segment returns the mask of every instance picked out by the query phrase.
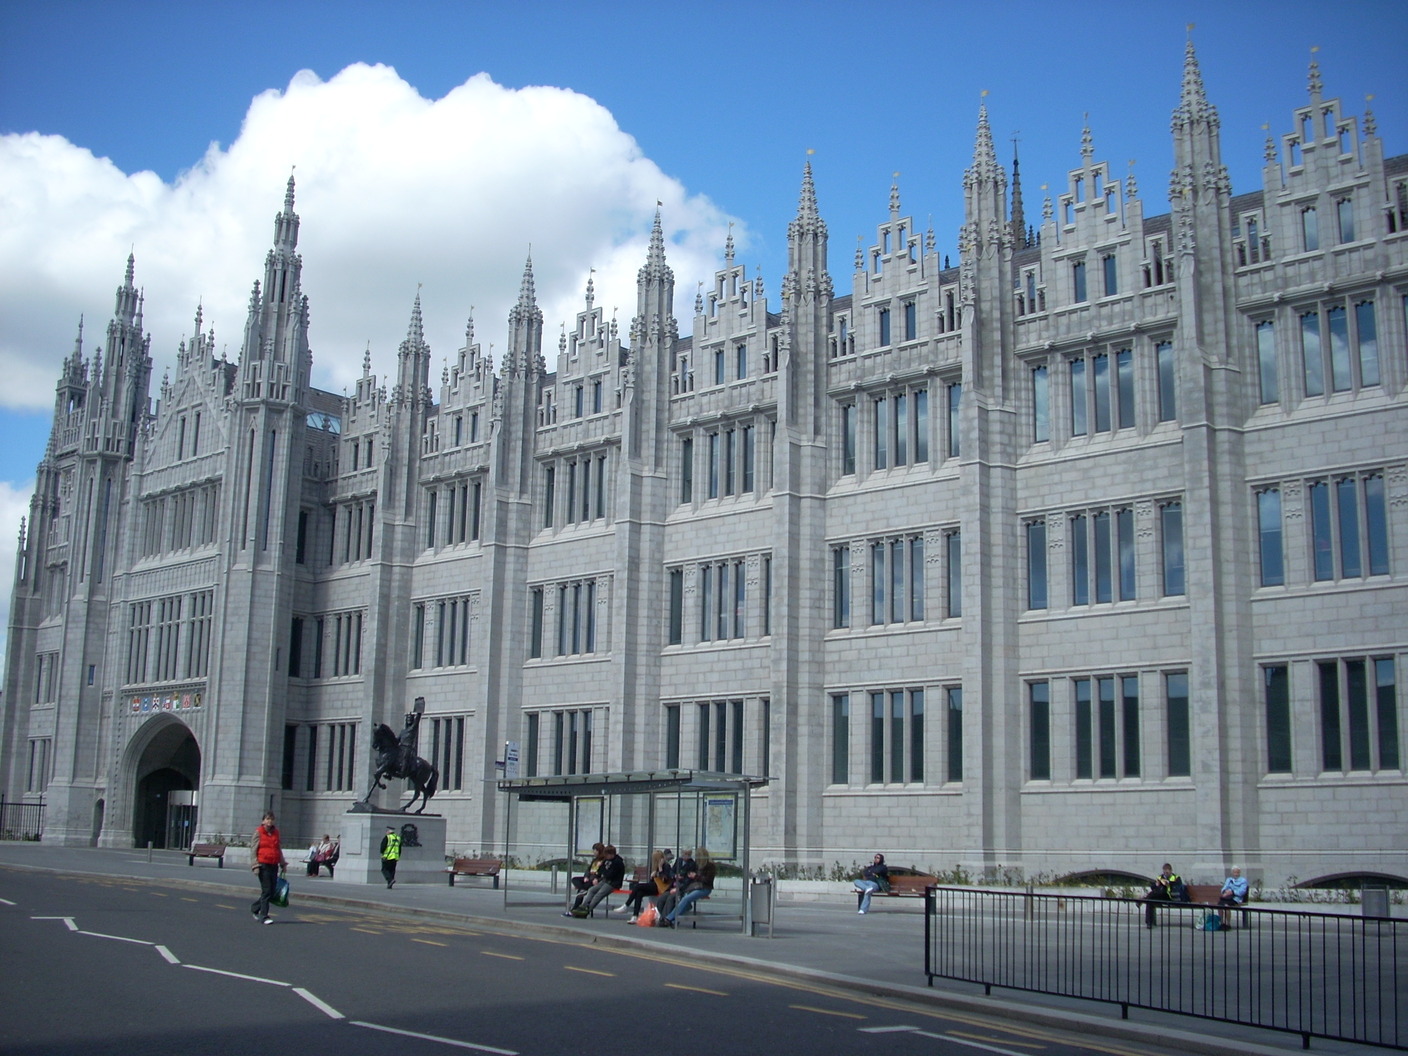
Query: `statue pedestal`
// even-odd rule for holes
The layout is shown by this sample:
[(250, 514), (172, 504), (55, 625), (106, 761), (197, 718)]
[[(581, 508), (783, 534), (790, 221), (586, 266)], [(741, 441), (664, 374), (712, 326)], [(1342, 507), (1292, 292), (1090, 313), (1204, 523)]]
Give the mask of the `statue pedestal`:
[[(444, 816), (369, 812), (365, 813), (349, 812), (343, 816), (341, 832), (341, 851), (334, 878), (336, 882), (383, 885), (379, 848), (388, 825), (403, 833), (401, 857), (396, 874), (397, 883), (445, 883), (445, 844), (446, 822)], [(407, 825), (414, 825), (419, 846), (414, 846), (403, 829)]]

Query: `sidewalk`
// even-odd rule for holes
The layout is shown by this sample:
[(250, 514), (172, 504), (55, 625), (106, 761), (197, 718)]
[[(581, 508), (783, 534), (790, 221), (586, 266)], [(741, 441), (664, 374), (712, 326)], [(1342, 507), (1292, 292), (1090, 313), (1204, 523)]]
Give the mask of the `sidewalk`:
[[(1284, 1056), (1301, 1050), (1299, 1036), (1131, 1009), (1129, 1020), (1120, 1020), (1117, 1007), (999, 990), (986, 997), (978, 987), (936, 980), (932, 988), (925, 986), (922, 901), (876, 898), (868, 915), (857, 915), (854, 902), (778, 901), (772, 938), (764, 926), (758, 938), (741, 935), (736, 917), (706, 915), (697, 929), (648, 929), (630, 926), (622, 916), (598, 914), (594, 919), (563, 919), (564, 893), (515, 886), (506, 894), (482, 880), (432, 884), (399, 883), (389, 892), (382, 885), (304, 877), (302, 862), (291, 861), (292, 908), (315, 905), (461, 923), (486, 931), (541, 934), (655, 950), (666, 954), (857, 991), (915, 1000), (962, 1012), (998, 1016), (1048, 1028), (1189, 1053)], [(198, 859), (193, 867), (180, 852), (53, 847), (38, 843), (0, 842), (0, 892), (6, 868), (14, 867), (80, 875), (127, 877), (173, 886), (192, 886), (253, 896), (257, 887), (247, 867), (231, 861), (223, 870), (214, 861)], [(1336, 1056), (1364, 1056), (1379, 1049), (1315, 1039), (1311, 1051)]]

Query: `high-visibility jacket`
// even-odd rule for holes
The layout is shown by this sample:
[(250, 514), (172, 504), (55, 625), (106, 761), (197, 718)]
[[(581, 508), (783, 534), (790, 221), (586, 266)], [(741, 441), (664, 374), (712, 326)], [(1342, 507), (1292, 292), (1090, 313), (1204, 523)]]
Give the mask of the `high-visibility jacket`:
[(401, 849), (401, 837), (395, 833), (388, 833), (383, 839), (381, 849), (381, 858), (388, 860), (399, 860)]

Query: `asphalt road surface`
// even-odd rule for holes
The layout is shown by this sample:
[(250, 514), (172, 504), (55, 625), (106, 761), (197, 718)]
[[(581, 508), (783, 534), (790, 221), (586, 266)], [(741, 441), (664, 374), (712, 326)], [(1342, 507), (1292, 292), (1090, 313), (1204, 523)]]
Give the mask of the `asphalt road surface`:
[(127, 879), (79, 877), (0, 869), (0, 1051), (10, 1056), (171, 1056), (308, 1056), (443, 1056), (454, 1051), (545, 1056), (661, 1056), (868, 1056), (1086, 1056), (1141, 1056), (1156, 1051), (1114, 1041), (1083, 1042), (1048, 1029), (941, 1011), (913, 1002), (767, 977), (765, 970), (693, 965), (668, 953), (612, 948), (550, 936), (511, 935), (319, 907), (276, 909), (274, 925), (261, 925), (249, 914), (255, 881), (244, 892), (214, 893)]

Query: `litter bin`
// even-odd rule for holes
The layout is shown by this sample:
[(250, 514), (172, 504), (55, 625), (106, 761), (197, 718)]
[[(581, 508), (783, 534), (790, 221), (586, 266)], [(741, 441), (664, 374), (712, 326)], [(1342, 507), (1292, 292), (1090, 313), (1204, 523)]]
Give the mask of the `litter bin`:
[(759, 937), (763, 928), (766, 927), (768, 936), (772, 938), (773, 926), (773, 913), (775, 900), (773, 876), (765, 874), (755, 874), (750, 880), (749, 902), (750, 918), (750, 927), (749, 932), (752, 937)]
[(1363, 917), (1389, 917), (1389, 894), (1387, 886), (1382, 884), (1364, 885), (1361, 895), (1361, 908)]

